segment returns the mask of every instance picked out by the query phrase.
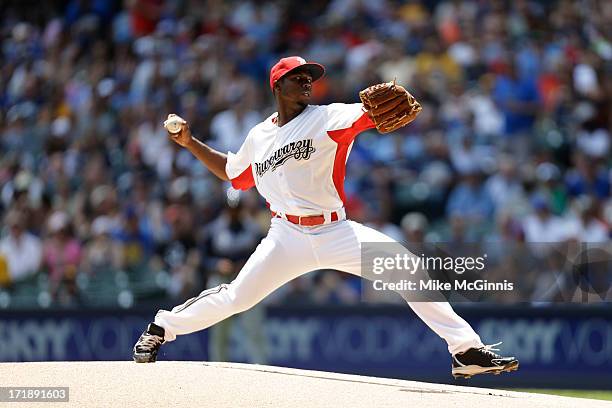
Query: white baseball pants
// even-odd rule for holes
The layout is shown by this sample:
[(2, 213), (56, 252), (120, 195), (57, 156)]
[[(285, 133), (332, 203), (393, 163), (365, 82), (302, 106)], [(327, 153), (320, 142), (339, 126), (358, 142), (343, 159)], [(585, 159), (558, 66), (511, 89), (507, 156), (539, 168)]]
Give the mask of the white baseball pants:
[[(304, 227), (293, 224), (281, 218), (273, 218), (271, 227), (267, 236), (260, 243), (234, 281), (207, 290), (168, 311), (162, 309), (157, 313), (154, 323), (165, 328), (165, 341), (173, 341), (177, 336), (205, 329), (235, 314), (249, 309), (275, 290), (291, 280), (311, 271), (319, 269), (334, 269), (361, 276), (361, 244), (375, 242), (396, 242), (384, 234), (355, 222), (346, 220), (314, 227)], [(465, 351), (470, 348), (484, 346), (478, 335), (465, 320), (458, 316), (447, 302), (407, 302), (413, 311), (436, 333), (447, 342), (449, 352), (453, 354)]]

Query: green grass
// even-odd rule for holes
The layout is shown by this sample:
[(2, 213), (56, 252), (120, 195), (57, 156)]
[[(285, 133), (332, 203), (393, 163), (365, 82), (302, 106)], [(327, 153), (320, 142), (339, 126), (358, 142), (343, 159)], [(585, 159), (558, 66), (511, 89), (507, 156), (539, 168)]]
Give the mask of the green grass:
[(567, 390), (545, 389), (513, 389), (510, 391), (515, 391), (535, 393), (547, 394), (570, 397), (585, 398), (593, 399), (606, 400), (612, 401), (612, 391), (586, 390)]

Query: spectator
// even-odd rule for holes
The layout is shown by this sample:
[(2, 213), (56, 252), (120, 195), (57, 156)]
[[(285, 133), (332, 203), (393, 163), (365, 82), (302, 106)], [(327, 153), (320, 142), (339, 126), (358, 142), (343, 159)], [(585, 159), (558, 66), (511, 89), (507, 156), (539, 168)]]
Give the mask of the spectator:
[(498, 171), (488, 178), (485, 184), (485, 189), (492, 200), (497, 212), (508, 211), (518, 212), (526, 199), (525, 192), (517, 171), (515, 159), (511, 155), (505, 154), (499, 157), (497, 163)]
[(49, 218), (47, 225), (47, 236), (44, 241), (43, 252), (43, 265), (48, 272), (50, 284), (50, 290), (52, 298), (60, 304), (66, 306), (80, 301), (80, 296), (76, 282), (76, 280), (82, 256), (82, 245), (74, 236), (72, 226), (69, 217), (65, 212), (59, 211), (55, 211)]
[(112, 231), (112, 238), (115, 242), (115, 249), (117, 258), (118, 267), (124, 270), (131, 271), (139, 270), (147, 265), (153, 252), (154, 246), (154, 242), (152, 234), (146, 222), (146, 217), (142, 216), (140, 222), (136, 211), (134, 207), (129, 207), (124, 211), (122, 225), (116, 230)]
[(466, 134), (461, 137), (461, 141), (451, 150), (450, 157), (453, 166), (457, 173), (461, 175), (472, 172), (479, 168), (483, 168), (486, 163), (486, 158), (493, 158), (494, 152), (490, 147), (484, 146), (478, 146), (474, 145), (474, 136)]
[(26, 230), (26, 225), (25, 214), (13, 208), (5, 217), (4, 223), (8, 230), (6, 235), (0, 241), (0, 256), (5, 259), (7, 270), (7, 276), (2, 280), (3, 286), (14, 285), (29, 278), (37, 273), (40, 269), (42, 254), (42, 245), (40, 239)]
[(401, 223), (401, 227), (404, 235), (404, 239), (397, 242), (405, 242), (408, 244), (421, 244), (425, 242), (425, 235), (427, 231), (428, 223), (427, 218), (423, 214), (419, 213), (408, 213), (402, 218)]
[[(208, 287), (215, 287), (224, 283), (230, 283), (236, 276), (261, 239), (259, 228), (247, 215), (241, 201), (241, 193), (237, 190), (230, 188), (227, 192), (226, 206), (221, 216), (206, 227), (206, 261), (207, 269), (211, 275), (208, 283)], [(211, 328), (211, 340), (209, 348), (212, 359), (218, 361), (228, 361), (229, 340), (232, 329), (237, 321), (244, 331), (243, 336), (247, 341), (245, 357), (248, 362), (263, 364), (267, 362), (264, 337), (262, 326), (265, 316), (264, 306), (260, 304), (234, 318), (227, 319)]]
[(91, 240), (84, 246), (82, 263), (81, 267), (83, 271), (91, 275), (98, 273), (107, 273), (111, 270), (116, 270), (120, 268), (119, 259), (119, 248), (115, 243), (111, 237), (113, 223), (107, 216), (98, 216), (91, 225)]
[(570, 196), (576, 197), (583, 194), (587, 195), (591, 194), (600, 199), (604, 199), (610, 197), (610, 182), (608, 174), (610, 172), (596, 162), (591, 160), (581, 153), (576, 152), (573, 157), (574, 161), (574, 167), (569, 170), (566, 174), (565, 181), (567, 190)]
[(581, 123), (580, 130), (577, 136), (576, 143), (577, 148), (588, 157), (597, 160), (604, 160), (609, 157), (610, 151), (610, 131), (605, 127), (608, 125), (605, 120), (600, 119), (599, 121), (594, 118)]
[(248, 102), (243, 95), (237, 94), (232, 97), (230, 108), (214, 116), (211, 123), (211, 132), (212, 136), (211, 145), (218, 150), (224, 152), (230, 151), (237, 152), (242, 145), (249, 130), (262, 120), (261, 116), (255, 111), (249, 108)]
[(171, 230), (171, 235), (170, 239), (159, 244), (151, 261), (152, 270), (165, 270), (170, 276), (170, 283), (167, 289), (170, 296), (179, 299), (185, 299), (195, 295), (199, 288), (203, 286), (204, 274), (202, 259), (201, 247), (193, 231), (194, 219), (194, 214), (187, 202), (171, 204), (166, 211), (166, 216), (169, 222)]
[(466, 169), (466, 173), (463, 176), (461, 181), (452, 191), (449, 197), (446, 210), (447, 216), (456, 216), (463, 217), (467, 223), (481, 223), (489, 220), (493, 213), (494, 208), (492, 199), (486, 189), (481, 183), (481, 179), (482, 175), (477, 168)]
[(533, 208), (533, 213), (524, 218), (523, 227), (526, 242), (530, 243), (534, 249), (543, 253), (547, 253), (553, 249), (552, 244), (562, 242), (568, 238), (568, 231), (561, 218), (552, 214), (547, 199), (541, 195), (536, 195), (530, 200)]
[(507, 67), (507, 72), (498, 76), (493, 91), (492, 90), (494, 99), (504, 116), (505, 122), (505, 133), (508, 137), (507, 141), (510, 148), (518, 154), (521, 160), (525, 159), (528, 153), (528, 134), (533, 128), (540, 106), (540, 97), (538, 89), (533, 78), (529, 76), (520, 76), (515, 62), (511, 62)]
[(575, 200), (573, 214), (568, 217), (568, 235), (579, 242), (586, 243), (604, 243), (609, 242), (609, 230), (605, 224), (599, 220), (598, 216), (597, 199), (587, 196), (581, 196)]

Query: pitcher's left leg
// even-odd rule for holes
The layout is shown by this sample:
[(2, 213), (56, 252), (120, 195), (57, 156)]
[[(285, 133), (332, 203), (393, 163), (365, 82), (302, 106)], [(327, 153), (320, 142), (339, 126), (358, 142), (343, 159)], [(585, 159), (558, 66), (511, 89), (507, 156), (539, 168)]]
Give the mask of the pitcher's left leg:
[[(513, 371), (518, 369), (518, 361), (513, 357), (502, 357), (494, 352), (493, 346), (485, 346), (478, 335), (467, 322), (454, 312), (449, 303), (445, 302), (417, 302), (407, 301), (409, 305), (414, 311), (433, 331), (447, 342), (449, 352), (452, 354), (452, 376), (468, 378), (476, 374), (487, 373), (498, 374), (505, 371)], [(393, 239), (377, 231), (352, 221), (346, 221), (339, 223), (322, 236), (317, 244), (320, 263), (325, 267), (342, 270), (363, 277), (361, 263), (361, 250), (363, 243), (382, 242), (395, 243)]]
[[(320, 245), (320, 262), (330, 268), (347, 272), (362, 277), (361, 262), (361, 247), (363, 243), (382, 242), (395, 243), (393, 239), (373, 229), (352, 221), (345, 221), (340, 223), (326, 234), (325, 239), (330, 245)], [(453, 354), (463, 352), (471, 348), (484, 346), (479, 336), (466, 321), (456, 314), (450, 305), (445, 302), (407, 302), (417, 315), (421, 319), (438, 335), (447, 342), (449, 352)]]

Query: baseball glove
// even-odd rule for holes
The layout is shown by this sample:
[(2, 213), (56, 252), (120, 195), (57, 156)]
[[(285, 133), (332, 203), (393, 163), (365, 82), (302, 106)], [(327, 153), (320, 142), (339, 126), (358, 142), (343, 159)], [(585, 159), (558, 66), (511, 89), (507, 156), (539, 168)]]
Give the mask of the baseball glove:
[(369, 113), (379, 132), (382, 133), (389, 133), (412, 122), (422, 109), (418, 101), (407, 91), (402, 86), (398, 85), (393, 81), (374, 85), (360, 91), (359, 95), (364, 107)]

